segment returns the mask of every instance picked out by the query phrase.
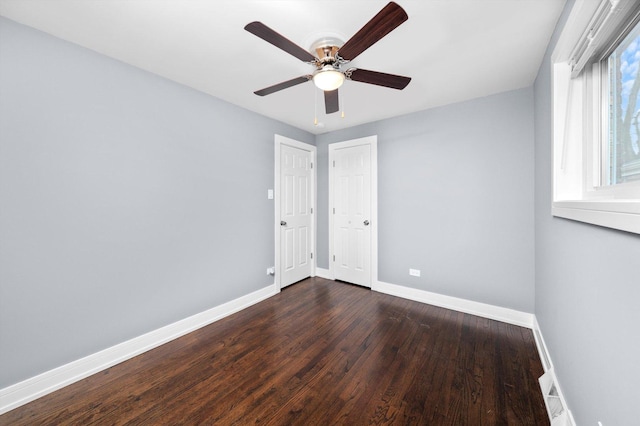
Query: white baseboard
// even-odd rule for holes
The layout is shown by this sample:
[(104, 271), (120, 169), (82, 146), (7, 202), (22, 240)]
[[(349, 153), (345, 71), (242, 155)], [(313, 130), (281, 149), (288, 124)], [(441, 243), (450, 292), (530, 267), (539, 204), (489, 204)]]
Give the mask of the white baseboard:
[(45, 395), (145, 352), (221, 319), (277, 294), (279, 290), (274, 284), (249, 294), (155, 330), (70, 363), (66, 364), (0, 390), (0, 415)]
[(550, 356), (536, 317), (534, 316), (533, 328), (533, 332), (537, 349), (538, 349), (540, 359), (543, 366), (545, 372), (553, 369), (553, 364)]
[(316, 267), (316, 276), (321, 278), (328, 279), (332, 279), (330, 275), (330, 270), (328, 269)]
[(372, 290), (399, 297), (466, 313), (532, 329), (534, 324), (534, 315), (532, 314), (511, 309), (468, 300), (439, 294), (421, 290), (378, 281), (372, 288)]
[[(551, 426), (575, 426), (575, 421), (571, 412), (568, 407), (567, 403), (556, 375), (552, 360), (547, 347), (541, 330), (536, 317), (534, 315), (533, 324), (533, 333), (538, 350), (545, 373), (540, 379), (541, 390), (545, 399), (545, 405), (549, 414)], [(565, 410), (562, 414), (554, 418), (551, 418), (550, 409), (546, 395), (549, 388), (553, 384), (555, 385), (558, 397), (562, 406)]]

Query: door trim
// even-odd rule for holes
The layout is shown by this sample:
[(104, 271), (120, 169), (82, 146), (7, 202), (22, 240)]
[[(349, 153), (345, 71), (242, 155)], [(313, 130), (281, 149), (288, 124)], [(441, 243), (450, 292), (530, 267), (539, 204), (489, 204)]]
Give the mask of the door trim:
[(334, 189), (334, 174), (332, 163), (337, 149), (353, 147), (363, 145), (369, 145), (371, 149), (371, 238), (370, 281), (368, 288), (372, 288), (378, 281), (378, 224), (377, 169), (377, 135), (371, 136), (329, 144), (328, 148), (329, 152), (329, 204), (329, 275), (331, 279), (335, 279), (335, 275), (333, 258), (334, 252), (334, 219), (332, 214)]
[(317, 148), (313, 145), (305, 143), (276, 134), (274, 138), (275, 143), (274, 202), (275, 207), (274, 212), (275, 259), (274, 265), (275, 269), (274, 283), (279, 292), (282, 289), (280, 271), (281, 264), (280, 209), (280, 179), (281, 168), (280, 164), (281, 146), (285, 145), (311, 152), (312, 158), (312, 167), (310, 188), (311, 194), (311, 206), (313, 209), (310, 241), (311, 251), (313, 254), (313, 259), (311, 259), (311, 275), (313, 278), (316, 274), (317, 251), (316, 246), (317, 220), (316, 210), (317, 200), (316, 196), (317, 168)]

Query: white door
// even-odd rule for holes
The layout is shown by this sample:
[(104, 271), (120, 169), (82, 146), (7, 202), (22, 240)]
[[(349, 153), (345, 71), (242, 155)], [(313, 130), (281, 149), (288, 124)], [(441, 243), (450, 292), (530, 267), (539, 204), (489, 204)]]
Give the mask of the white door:
[(332, 275), (336, 279), (364, 286), (371, 287), (372, 277), (372, 152), (374, 148), (371, 143), (358, 143), (368, 142), (369, 137), (349, 143), (330, 145), (330, 171), (332, 183), (331, 187), (332, 241)]
[(313, 157), (311, 151), (284, 144), (280, 144), (280, 173), (279, 198), (280, 216), (279, 220), (280, 234), (280, 254), (279, 271), (281, 288), (306, 278), (312, 275), (312, 163)]

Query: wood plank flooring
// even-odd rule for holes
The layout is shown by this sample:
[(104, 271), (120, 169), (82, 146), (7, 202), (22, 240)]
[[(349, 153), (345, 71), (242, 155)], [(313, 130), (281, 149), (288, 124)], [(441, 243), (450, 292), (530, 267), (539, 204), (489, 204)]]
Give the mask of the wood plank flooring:
[(270, 299), (0, 416), (0, 425), (251, 425), (549, 425), (537, 379), (543, 372), (531, 330), (382, 294), (344, 283), (312, 278), (289, 287)]

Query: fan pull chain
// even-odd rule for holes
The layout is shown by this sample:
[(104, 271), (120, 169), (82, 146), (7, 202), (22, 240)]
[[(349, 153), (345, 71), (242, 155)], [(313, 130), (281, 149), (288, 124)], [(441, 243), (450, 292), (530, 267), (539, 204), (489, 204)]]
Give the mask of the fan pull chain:
[(343, 120), (345, 116), (344, 105), (344, 91), (345, 93), (344, 89), (343, 92), (339, 99), (339, 101), (341, 104), (340, 108), (341, 112), (341, 117)]

